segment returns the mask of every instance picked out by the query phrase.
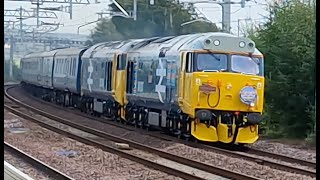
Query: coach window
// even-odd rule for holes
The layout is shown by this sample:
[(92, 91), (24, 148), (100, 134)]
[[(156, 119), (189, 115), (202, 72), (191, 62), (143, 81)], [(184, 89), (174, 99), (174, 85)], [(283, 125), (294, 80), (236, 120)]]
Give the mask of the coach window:
[(54, 64), (54, 73), (57, 73), (57, 64)]
[(77, 60), (78, 62), (77, 58), (74, 58), (74, 75), (76, 75), (77, 71)]
[(58, 74), (61, 74), (62, 72), (62, 59), (59, 59), (58, 64)]
[(62, 73), (61, 72), (61, 59), (59, 59), (58, 62), (58, 74)]
[(64, 72), (65, 66), (64, 67), (65, 61), (64, 59), (61, 59), (61, 74), (65, 73)]
[(74, 63), (75, 65), (76, 58), (73, 58), (72, 61), (72, 75), (75, 76), (75, 68)]
[(57, 66), (56, 64), (57, 74), (61, 73), (60, 72), (60, 59), (57, 59)]
[(63, 59), (61, 59), (61, 65), (60, 63), (61, 69), (60, 68), (61, 72), (59, 73), (64, 74), (64, 70), (65, 68), (64, 63), (65, 65), (65, 60)]
[(59, 59), (57, 59), (55, 64), (55, 68), (57, 75), (59, 73), (59, 69), (58, 71), (59, 67)]
[(75, 68), (76, 58), (73, 58), (72, 61), (72, 76), (75, 76)]
[(120, 54), (122, 55), (118, 55), (117, 58), (117, 70), (124, 70), (125, 68), (127, 55), (125, 54)]
[(64, 74), (64, 67), (65, 69), (64, 65), (65, 63), (64, 59), (61, 59), (61, 62), (60, 67), (61, 65), (60, 72), (62, 74)]
[(71, 57), (68, 65), (69, 69), (69, 75), (72, 76), (73, 76), (72, 72), (73, 62), (73, 57), (72, 59)]
[(66, 66), (67, 62), (66, 64), (67, 60), (68, 59), (64, 59), (63, 62), (63, 72), (61, 73), (65, 74), (66, 72)]
[(58, 69), (57, 71), (58, 67), (58, 59), (56, 59), (56, 61), (54, 65), (55, 69), (55, 73), (58, 73)]
[(65, 60), (65, 74), (68, 74), (69, 70), (69, 62), (67, 57)]
[(48, 57), (47, 62), (47, 66), (48, 72), (47, 70), (48, 74), (50, 72), (49, 68), (50, 70), (50, 59)]

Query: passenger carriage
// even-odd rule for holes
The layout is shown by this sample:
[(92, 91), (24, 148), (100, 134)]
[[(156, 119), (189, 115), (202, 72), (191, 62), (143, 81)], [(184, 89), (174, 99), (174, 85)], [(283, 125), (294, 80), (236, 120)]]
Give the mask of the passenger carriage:
[[(54, 56), (54, 60), (53, 77), (52, 76), (53, 82), (53, 86), (55, 89), (56, 97), (56, 101), (63, 104), (68, 106), (68, 105), (72, 104), (72, 100), (74, 100), (74, 98), (78, 98), (78, 94), (80, 94), (81, 88), (81, 70), (82, 58), (81, 60), (82, 55), (87, 48), (67, 48), (58, 50)], [(76, 97), (73, 97), (75, 93)]]

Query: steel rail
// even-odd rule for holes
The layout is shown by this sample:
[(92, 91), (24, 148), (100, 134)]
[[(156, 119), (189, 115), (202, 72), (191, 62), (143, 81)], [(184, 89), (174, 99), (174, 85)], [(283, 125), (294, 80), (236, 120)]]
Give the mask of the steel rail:
[(29, 155), (10, 144), (4, 141), (4, 147), (5, 151), (8, 151), (16, 156), (20, 157), (22, 159), (37, 169), (43, 172), (51, 177), (55, 179), (64, 180), (72, 180), (74, 179), (65, 174), (52, 167), (41, 161)]

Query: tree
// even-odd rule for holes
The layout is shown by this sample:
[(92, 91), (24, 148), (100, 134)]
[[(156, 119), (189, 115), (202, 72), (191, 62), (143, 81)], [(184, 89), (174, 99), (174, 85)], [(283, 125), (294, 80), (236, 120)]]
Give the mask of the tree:
[[(214, 23), (205, 22), (203, 21), (193, 23), (183, 26), (180, 24), (193, 20), (197, 17), (193, 6), (190, 6), (186, 9), (180, 4), (175, 1), (169, 0), (157, 0), (155, 5), (149, 5), (146, 0), (138, 0), (137, 20), (114, 16), (111, 20), (104, 20), (98, 23), (96, 28), (93, 31), (91, 35), (92, 41), (95, 43), (104, 41), (143, 38), (159, 36), (166, 36), (177, 35), (201, 32), (209, 32), (207, 31), (215, 32), (219, 30)], [(133, 10), (133, 0), (118, 0), (117, 2), (123, 7), (128, 10)], [(112, 3), (111, 8), (115, 11), (119, 11), (117, 7)]]
[(315, 107), (315, 44), (316, 40), (315, 29), (315, 15), (314, 7), (296, 1), (292, 1), (285, 6), (274, 8), (271, 12), (272, 15), (269, 22), (263, 28), (258, 31), (257, 35), (253, 38), (256, 42), (257, 46), (262, 51), (265, 56), (265, 65), (266, 87), (265, 95), (269, 125), (270, 130), (278, 132), (287, 137), (295, 137), (299, 138), (306, 137), (309, 133), (313, 131), (314, 123), (314, 116), (310, 114), (310, 108)]
[(100, 42), (109, 41), (120, 40), (124, 39), (123, 35), (119, 32), (117, 30), (115, 24), (112, 23), (112, 22), (105, 19), (104, 19), (99, 23), (98, 24), (96, 28), (95, 28), (93, 33), (91, 34), (91, 38), (93, 42)]
[(9, 61), (4, 61), (4, 80), (5, 82), (10, 81), (19, 81), (21, 78), (21, 70), (17, 65), (13, 63), (12, 66), (13, 77), (11, 78), (10, 79), (9, 73), (10, 65)]

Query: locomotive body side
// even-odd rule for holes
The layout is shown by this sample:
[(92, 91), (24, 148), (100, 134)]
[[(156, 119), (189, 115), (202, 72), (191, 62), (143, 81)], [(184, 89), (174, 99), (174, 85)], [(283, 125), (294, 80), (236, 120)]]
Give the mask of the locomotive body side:
[(65, 49), (61, 49), (56, 52), (54, 59), (53, 84), (54, 88), (58, 90), (78, 94), (80, 93), (80, 77), (78, 72), (81, 67), (81, 56), (85, 49), (81, 48), (67, 48)]
[(84, 56), (85, 61), (83, 65), (82, 72), (82, 93), (93, 98), (91, 100), (93, 104), (93, 111), (104, 114), (106, 113), (110, 115), (112, 107), (114, 111), (120, 111), (117, 106), (123, 106), (123, 95), (125, 85), (124, 80), (124, 73), (126, 58), (126, 51), (138, 40), (128, 40), (130, 41), (114, 42), (105, 43), (95, 48), (90, 50), (92, 53), (86, 52)]
[[(224, 33), (202, 33), (171, 38), (167, 37), (159, 44), (154, 41), (143, 47), (131, 49), (128, 53), (127, 72), (127, 84), (124, 111), (126, 115), (126, 121), (147, 126), (159, 127), (171, 131), (175, 134), (182, 135), (186, 137), (192, 136), (199, 140), (214, 142), (218, 141), (226, 143), (254, 143), (258, 138), (258, 124), (261, 120), (261, 115), (263, 108), (264, 79), (263, 74), (263, 56), (254, 46), (254, 42), (248, 39), (235, 37)], [(199, 69), (208, 65), (209, 69)]]
[(167, 37), (150, 39), (135, 47), (129, 50), (128, 54), (126, 72), (126, 85), (124, 100), (125, 104), (124, 109), (125, 115), (125, 119), (129, 124), (135, 123), (140, 125), (138, 126), (144, 126), (163, 129), (169, 129), (172, 124), (168, 126), (168, 116), (171, 116), (172, 111), (179, 111), (179, 109), (177, 98), (177, 75), (178, 65), (180, 60), (178, 48), (191, 39), (200, 35), (198, 34), (194, 35), (185, 35), (173, 37)]
[(94, 98), (94, 93), (92, 93), (92, 90), (90, 90), (92, 83), (93, 85), (93, 80), (91, 76), (91, 74), (93, 71), (92, 63), (90, 66), (90, 60), (94, 55), (96, 52), (105, 47), (106, 44), (109, 44), (107, 43), (100, 43), (95, 45), (94, 45), (89, 48), (83, 53), (81, 57), (82, 61), (81, 71), (80, 76), (81, 74), (81, 96), (87, 96), (90, 94), (92, 94)]

